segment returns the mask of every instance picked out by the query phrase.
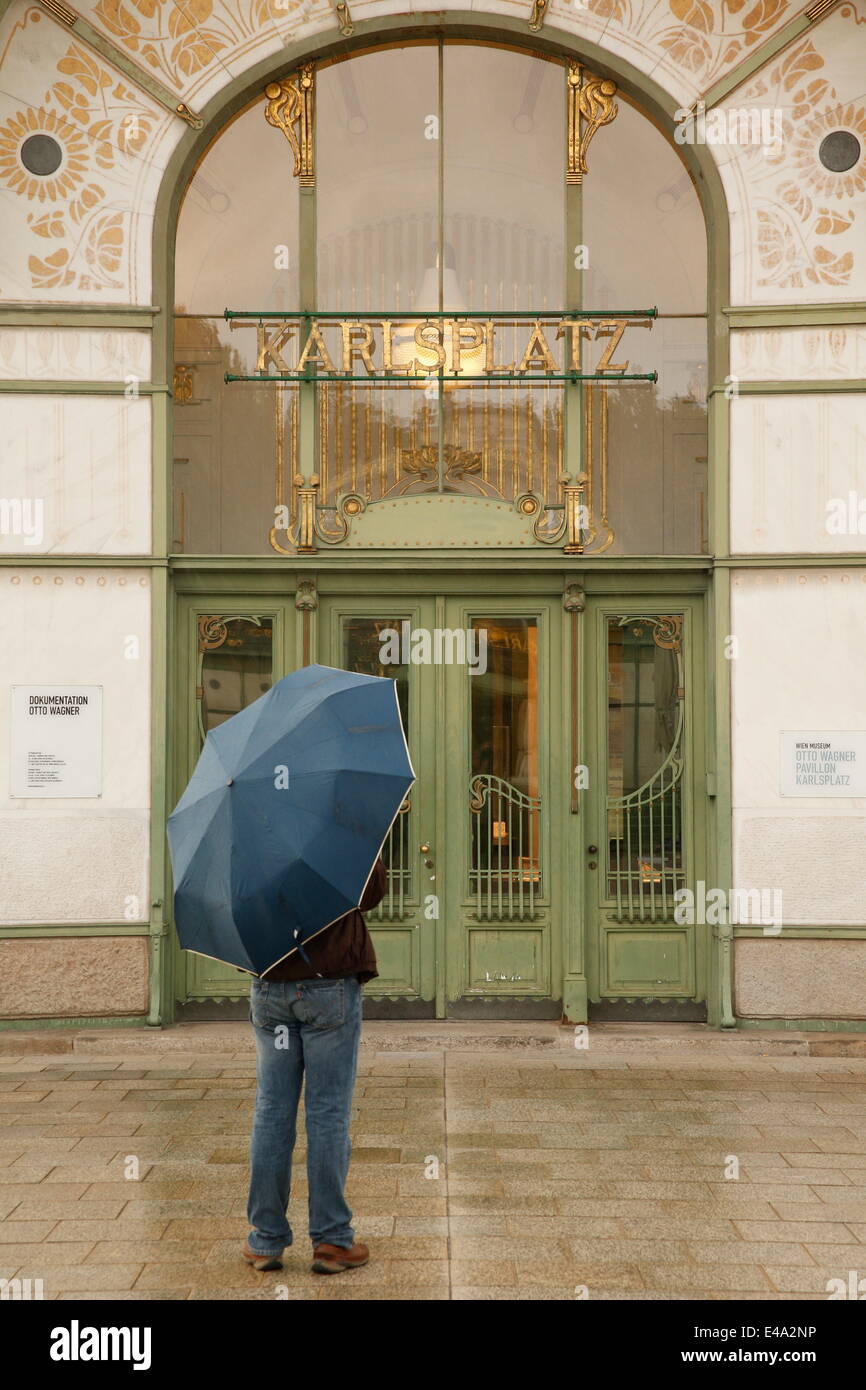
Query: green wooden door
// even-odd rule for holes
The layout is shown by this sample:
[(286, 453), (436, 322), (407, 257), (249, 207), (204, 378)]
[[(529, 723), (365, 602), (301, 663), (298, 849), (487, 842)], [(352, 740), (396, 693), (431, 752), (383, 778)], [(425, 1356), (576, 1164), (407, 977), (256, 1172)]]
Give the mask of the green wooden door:
[(557, 842), (559, 784), (551, 777), (549, 728), (558, 726), (551, 705), (558, 691), (557, 604), (550, 600), (492, 600), (439, 595), (399, 595), (379, 590), (374, 596), (323, 598), (320, 605), (320, 661), (396, 678), (418, 781), (384, 849), (389, 869), (389, 896), (369, 917), (381, 974), (366, 990), (369, 1016), (559, 1017), (559, 919)]
[[(286, 600), (263, 597), (249, 602), (240, 602), (221, 596), (179, 598), (176, 627), (176, 660), (177, 682), (173, 802), (177, 802), (195, 767), (206, 733), (259, 697), (289, 669), (288, 639), (293, 630), (294, 609)], [(249, 992), (249, 975), (203, 956), (181, 950), (175, 936), (174, 970), (175, 998), (184, 1003), (218, 1002), (243, 999)]]
[[(309, 656), (327, 664), (395, 678), (417, 780), (382, 850), (389, 870), (387, 897), (367, 916), (377, 951), (380, 975), (367, 989), (367, 1012), (373, 1016), (517, 1018), (558, 1017), (561, 1011), (560, 952), (561, 891), (565, 883), (560, 834), (568, 778), (549, 731), (561, 728), (559, 647), (561, 600), (394, 593), (380, 589), (373, 596), (322, 596)], [(293, 602), (266, 597), (250, 603), (200, 596), (179, 599), (177, 634), (178, 710), (175, 800), (194, 769), (206, 732), (248, 704), (302, 659)], [(176, 998), (202, 1006), (244, 998), (250, 981), (241, 971), (177, 949), (175, 955)]]
[(441, 683), (444, 776), (440, 794), (440, 834), (444, 849), (443, 867), (445, 920), (444, 1011), (454, 1018), (558, 1018), (561, 1013), (561, 894), (566, 876), (560, 853), (564, 793), (567, 778), (556, 754), (559, 729), (561, 599), (485, 597), (451, 598), (441, 605), (447, 628), (476, 635), (477, 666), (446, 665)]
[(379, 976), (367, 989), (367, 1012), (380, 1017), (422, 1017), (434, 1015), (439, 928), (435, 854), (436, 781), (436, 692), (427, 667), (411, 661), (411, 632), (428, 631), (434, 626), (435, 604), (430, 597), (380, 594), (375, 599), (350, 597), (322, 598), (319, 611), (319, 660), (329, 665), (395, 679), (410, 753), (418, 779), (403, 805), (382, 851), (389, 875), (385, 900), (365, 916), (375, 944)]
[(585, 804), (583, 853), (588, 917), (586, 936), (590, 1015), (600, 1019), (702, 1019), (706, 1017), (706, 925), (677, 920), (675, 894), (706, 876), (706, 807), (702, 604), (697, 598), (632, 598), (588, 601), (586, 616), (587, 761), (591, 774)]

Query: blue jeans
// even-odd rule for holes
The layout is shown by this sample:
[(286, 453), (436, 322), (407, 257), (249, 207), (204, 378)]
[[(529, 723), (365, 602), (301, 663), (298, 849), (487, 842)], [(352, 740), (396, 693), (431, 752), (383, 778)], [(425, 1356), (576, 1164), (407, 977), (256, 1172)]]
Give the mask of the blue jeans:
[(352, 1214), (343, 1194), (351, 1155), (350, 1120), (361, 1025), (362, 989), (356, 977), (268, 983), (253, 979), (250, 997), (250, 1018), (255, 1031), (257, 1054), (257, 1087), (251, 1149), (251, 1178), (247, 1213), (250, 1224), (249, 1249), (260, 1255), (277, 1255), (294, 1240), (287, 1218), (298, 1104), (305, 1077), (309, 1233), (314, 1246), (322, 1242), (348, 1247), (353, 1244)]

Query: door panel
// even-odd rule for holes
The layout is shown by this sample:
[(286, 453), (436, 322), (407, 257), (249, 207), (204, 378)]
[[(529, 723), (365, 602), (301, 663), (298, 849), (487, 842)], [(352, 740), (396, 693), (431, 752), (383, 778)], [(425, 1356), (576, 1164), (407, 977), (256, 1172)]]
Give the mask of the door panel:
[(433, 1016), (435, 1009), (438, 923), (430, 900), (435, 890), (435, 868), (427, 865), (433, 853), (436, 782), (434, 744), (433, 694), (425, 667), (413, 661), (411, 633), (431, 627), (433, 601), (385, 595), (371, 600), (323, 598), (320, 602), (321, 661), (365, 674), (395, 679), (407, 740), (418, 780), (408, 796), (382, 849), (388, 872), (388, 888), (382, 903), (366, 915), (376, 951), (379, 975), (367, 988), (367, 1016)]
[(384, 903), (367, 916), (379, 959), (380, 976), (366, 988), (369, 1015), (476, 1017), (558, 1016), (559, 1004), (551, 1001), (554, 960), (550, 890), (547, 718), (550, 697), (549, 656), (550, 604), (495, 604), (474, 610), (458, 600), (429, 596), (412, 599), (382, 592), (373, 599), (322, 599), (322, 661), (397, 679), (417, 781), (385, 847), (390, 886)]
[(448, 630), (462, 632), (475, 661), (445, 667), (446, 723), (455, 736), (449, 737), (446, 770), (446, 1013), (453, 1018), (559, 1017), (559, 900), (551, 870), (550, 828), (562, 809), (553, 799), (560, 789), (551, 777), (550, 758), (551, 701), (559, 686), (551, 645), (553, 604), (545, 601), (484, 603), (471, 607), (451, 599), (444, 610)]
[[(176, 804), (195, 767), (206, 733), (261, 696), (285, 671), (286, 604), (268, 602), (254, 609), (228, 604), (224, 598), (181, 599), (178, 614), (178, 707), (182, 712), (182, 727), (178, 741), (177, 776), (173, 799)], [(181, 951), (178, 944), (175, 957), (176, 998), (187, 1003), (245, 998), (249, 988), (249, 975), (195, 953)]]
[(588, 736), (600, 774), (586, 804), (591, 808), (587, 866), (591, 1013), (595, 1016), (675, 1018), (705, 1017), (705, 927), (675, 922), (675, 894), (703, 874), (704, 848), (702, 668), (700, 605), (695, 601), (636, 604), (631, 600), (627, 608), (594, 602), (587, 614), (601, 677), (588, 701)]

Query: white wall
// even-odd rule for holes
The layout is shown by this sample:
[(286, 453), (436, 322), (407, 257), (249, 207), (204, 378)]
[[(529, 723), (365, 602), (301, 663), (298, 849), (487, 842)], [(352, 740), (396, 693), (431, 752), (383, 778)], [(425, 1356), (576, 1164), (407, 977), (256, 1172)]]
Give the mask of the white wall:
[(783, 798), (780, 793), (780, 731), (857, 731), (866, 728), (866, 571), (842, 568), (734, 571), (732, 583), (732, 634), (737, 640), (737, 656), (732, 660), (733, 854), (735, 887), (783, 890), (783, 918), (786, 924), (823, 925), (866, 925), (866, 798)]
[[(149, 918), (150, 641), (150, 576), (138, 568), (72, 569), (0, 569), (0, 728), (5, 734), (0, 743), (0, 922), (106, 922), (143, 921)], [(10, 688), (14, 685), (57, 685), (101, 685), (103, 689), (103, 791), (99, 799), (10, 799)], [(137, 638), (139, 655), (129, 660), (125, 653), (135, 649), (129, 638)]]
[(738, 396), (731, 401), (730, 436), (731, 547), (734, 554), (866, 553), (866, 410), (862, 393)]

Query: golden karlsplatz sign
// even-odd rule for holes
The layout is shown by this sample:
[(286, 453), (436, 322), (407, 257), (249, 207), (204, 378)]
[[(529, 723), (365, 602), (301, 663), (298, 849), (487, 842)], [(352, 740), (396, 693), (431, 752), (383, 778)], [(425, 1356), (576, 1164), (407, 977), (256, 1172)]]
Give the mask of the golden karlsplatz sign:
[[(622, 356), (621, 342), (628, 328), (651, 327), (658, 310), (602, 311), (567, 311), (537, 315), (512, 313), (475, 315), (403, 313), (341, 317), (298, 312), (234, 311), (224, 310), (231, 328), (256, 327), (257, 343), (255, 374), (226, 373), (225, 381), (312, 379), (368, 381), (456, 381), (462, 384), (483, 384), (494, 379), (547, 380), (657, 380), (656, 372), (628, 374), (629, 359), (614, 360)], [(507, 362), (499, 355), (505, 331), (523, 348)], [(586, 344), (591, 344), (596, 361), (591, 371), (582, 370)]]

